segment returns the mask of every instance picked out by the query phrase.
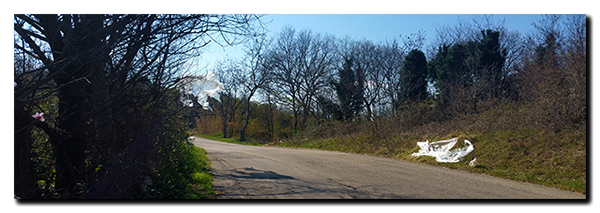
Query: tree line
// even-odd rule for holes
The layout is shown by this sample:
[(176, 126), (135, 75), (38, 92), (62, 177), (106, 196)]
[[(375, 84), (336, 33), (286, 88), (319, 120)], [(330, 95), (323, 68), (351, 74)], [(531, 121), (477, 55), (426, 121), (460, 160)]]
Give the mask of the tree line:
[[(584, 15), (546, 15), (540, 20), (533, 24), (537, 31), (527, 34), (508, 30), (502, 21), (496, 23), (491, 16), (476, 17), (453, 26), (444, 26), (438, 29), (438, 38), (425, 48), (424, 32), (420, 31), (411, 35), (377, 43), (367, 40), (340, 38), (306, 29), (298, 31), (290, 27), (285, 28), (272, 38), (260, 37), (245, 45), (246, 54), (242, 60), (226, 59), (212, 69), (224, 86), (219, 99), (211, 102), (215, 107), (213, 112), (203, 112), (203, 117), (197, 119), (200, 132), (213, 134), (219, 132), (224, 137), (232, 137), (238, 134), (241, 141), (247, 140), (246, 131), (250, 122), (253, 127), (252, 135), (261, 140), (281, 139), (302, 131), (307, 125), (318, 125), (330, 121), (363, 122), (371, 123), (376, 132), (378, 123), (392, 119), (401, 124), (418, 124), (447, 121), (468, 114), (478, 114), (507, 103), (531, 103), (544, 96), (538, 94), (539, 88), (554, 87), (568, 97), (578, 97), (578, 116), (571, 124), (580, 123), (585, 116), (585, 88), (585, 65), (586, 20)], [(554, 78), (543, 85), (533, 86), (547, 69), (540, 70), (542, 66), (550, 66), (560, 75), (546, 75), (542, 78)], [(578, 61), (568, 65), (549, 65), (548, 59), (554, 61)], [(552, 85), (551, 81), (563, 81), (570, 78), (570, 87), (565, 84)], [(553, 113), (550, 117), (557, 122), (564, 119)], [(217, 129), (206, 122), (220, 123), (221, 128)], [(428, 116), (415, 116), (410, 114), (423, 114), (424, 110), (428, 112)], [(571, 86), (579, 89), (575, 91), (570, 90)], [(255, 116), (255, 109), (262, 111)]]

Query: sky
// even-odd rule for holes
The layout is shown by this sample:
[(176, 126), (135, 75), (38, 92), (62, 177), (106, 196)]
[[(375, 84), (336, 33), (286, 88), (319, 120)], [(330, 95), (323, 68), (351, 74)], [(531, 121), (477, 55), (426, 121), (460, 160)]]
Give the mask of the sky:
[[(454, 26), (460, 21), (470, 21), (476, 16), (482, 16), (484, 15), (464, 14), (352, 14), (268, 14), (261, 19), (265, 24), (269, 32), (267, 34), (269, 38), (274, 38), (285, 26), (290, 26), (296, 30), (302, 30), (306, 29), (311, 30), (316, 33), (329, 34), (333, 35), (339, 38), (349, 37), (359, 40), (363, 39), (370, 40), (376, 43), (384, 41), (387, 39), (398, 39), (400, 35), (404, 36), (408, 36), (419, 31), (424, 31), (426, 36), (425, 47), (436, 38), (436, 29), (445, 26)], [(208, 71), (218, 60), (222, 60), (226, 58), (241, 58), (243, 54), (243, 49), (242, 45), (224, 48), (217, 45), (212, 45), (207, 48), (198, 61), (201, 73)], [(504, 20), (506, 28), (511, 31), (516, 30), (524, 34), (534, 30), (532, 24), (543, 16), (539, 14), (493, 14), (492, 17), (495, 23)]]
[[(453, 27), (460, 22), (469, 22), (478, 16), (484, 15), (462, 14), (422, 15), (390, 14), (273, 14), (264, 16), (260, 19), (266, 25), (268, 38), (275, 38), (282, 29), (289, 26), (297, 30), (311, 30), (316, 33), (331, 34), (338, 38), (349, 37), (356, 40), (370, 40), (377, 43), (393, 39), (399, 39), (400, 34), (404, 37), (422, 30), (426, 35), (425, 45), (422, 50), (426, 53), (427, 45), (436, 38), (436, 29), (445, 26)], [(214, 43), (205, 49), (200, 58), (194, 61), (192, 71), (196, 74), (211, 76), (215, 65), (221, 60), (228, 59), (241, 59), (244, 53), (242, 44), (231, 47), (222, 47)], [(539, 15), (505, 15), (497, 14), (492, 16), (493, 23), (504, 22), (506, 28), (511, 31), (518, 31), (526, 35), (535, 28), (531, 25), (543, 16)], [(218, 94), (212, 85), (221, 85), (215, 80), (202, 79), (191, 84), (197, 90), (195, 93), (200, 99), (206, 110), (208, 106), (205, 97), (210, 96), (218, 99)], [(201, 94), (198, 91), (205, 91), (215, 91)]]

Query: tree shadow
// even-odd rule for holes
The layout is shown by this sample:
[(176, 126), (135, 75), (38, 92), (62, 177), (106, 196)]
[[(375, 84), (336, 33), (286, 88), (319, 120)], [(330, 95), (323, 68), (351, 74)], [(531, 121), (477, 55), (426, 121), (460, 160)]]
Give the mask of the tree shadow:
[(241, 170), (236, 170), (232, 171), (235, 173), (231, 174), (231, 177), (243, 179), (296, 179), (292, 177), (275, 173), (275, 172), (270, 171), (264, 171), (255, 169), (251, 167), (249, 168), (245, 168), (240, 171)]
[[(221, 193), (217, 199), (403, 199), (412, 198), (409, 196), (404, 196), (386, 193), (379, 193), (371, 194), (367, 188), (378, 188), (381, 186), (361, 186), (357, 188), (330, 180), (323, 182), (315, 182), (298, 179), (290, 176), (279, 174), (275, 172), (259, 170), (251, 167), (246, 168), (240, 168), (228, 171), (224, 174), (215, 175), (215, 178), (233, 180), (233, 183), (220, 186), (217, 187)], [(268, 183), (262, 181), (268, 180)]]

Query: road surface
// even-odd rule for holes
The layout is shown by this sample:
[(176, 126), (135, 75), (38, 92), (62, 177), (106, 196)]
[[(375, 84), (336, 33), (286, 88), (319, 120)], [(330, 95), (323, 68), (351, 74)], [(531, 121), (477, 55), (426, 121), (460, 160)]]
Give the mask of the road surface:
[(220, 199), (386, 199), (585, 199), (586, 195), (542, 186), (503, 179), (480, 174), (476, 174), (428, 165), (378, 157), (320, 150), (271, 147), (248, 146), (215, 141), (196, 137), (193, 144), (205, 149), (212, 164), (214, 176), (214, 185)]

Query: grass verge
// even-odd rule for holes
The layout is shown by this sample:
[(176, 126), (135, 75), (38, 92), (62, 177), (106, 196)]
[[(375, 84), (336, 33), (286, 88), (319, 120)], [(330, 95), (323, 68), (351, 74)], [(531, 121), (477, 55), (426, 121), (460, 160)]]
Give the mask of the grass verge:
[(151, 181), (144, 186), (145, 194), (145, 198), (150, 199), (212, 199), (215, 195), (213, 188), (213, 176), (209, 173), (211, 163), (207, 157), (207, 153), (204, 149), (191, 145), (183, 144), (171, 150), (177, 155), (172, 155), (169, 165), (159, 171), (155, 171), (150, 180), (154, 180), (154, 185)]
[[(269, 144), (275, 146), (309, 148), (365, 154), (433, 165), (476, 173), (480, 173), (513, 180), (532, 183), (587, 194), (587, 188), (586, 179), (587, 175), (586, 142), (587, 137), (585, 127), (581, 130), (558, 132), (532, 129), (515, 131), (502, 130), (483, 132), (453, 132), (446, 134), (436, 134), (420, 136), (408, 133), (390, 137), (377, 137), (362, 135), (358, 133), (342, 137), (318, 139), (296, 139)], [(433, 157), (424, 156), (412, 158), (411, 153), (418, 152), (417, 141), (437, 141), (456, 137), (460, 139), (455, 148), (462, 146), (465, 138), (473, 143), (475, 150), (459, 163), (437, 163)], [(476, 157), (479, 165), (471, 168), (467, 163)]]
[(213, 135), (207, 134), (192, 134), (195, 136), (218, 141), (232, 143), (244, 145), (261, 146), (265, 145), (265, 143), (251, 140), (242, 142), (238, 141), (240, 140), (236, 138), (224, 138), (222, 137), (222, 133), (217, 133)]

